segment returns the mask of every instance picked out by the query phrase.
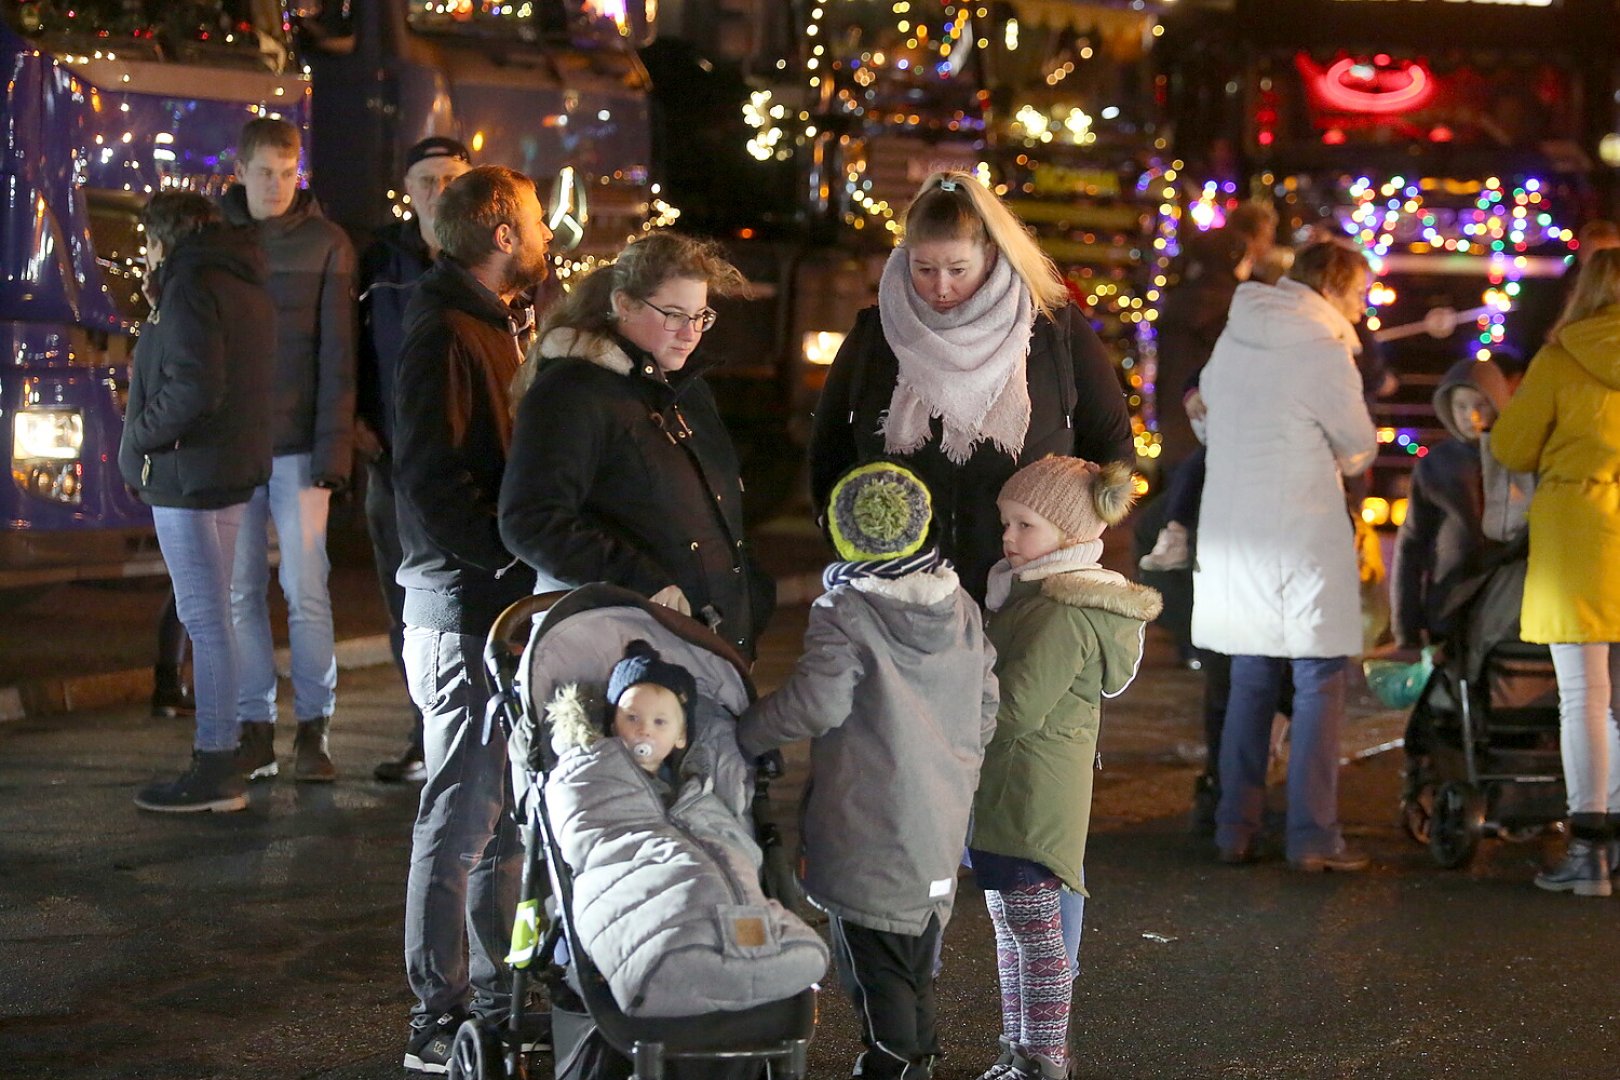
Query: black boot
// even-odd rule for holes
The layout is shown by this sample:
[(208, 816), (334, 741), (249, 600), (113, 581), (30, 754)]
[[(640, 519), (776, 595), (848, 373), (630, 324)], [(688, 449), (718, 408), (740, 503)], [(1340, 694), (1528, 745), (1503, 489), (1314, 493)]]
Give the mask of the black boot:
[(191, 689), (183, 684), (179, 668), (165, 664), (154, 667), (154, 690), (151, 703), (153, 717), (161, 718), (174, 718), (180, 716), (193, 716), (195, 712), (195, 702)]
[(295, 781), (329, 783), (337, 779), (337, 771), (329, 754), (328, 737), (329, 717), (321, 717), (299, 722), (295, 739)]
[(1194, 836), (1213, 837), (1216, 825), (1215, 817), (1220, 795), (1218, 779), (1211, 771), (1198, 776), (1195, 781), (1191, 819), (1191, 828)]
[(1612, 890), (1609, 856), (1612, 836), (1604, 814), (1579, 813), (1571, 815), (1571, 837), (1563, 862), (1538, 874), (1534, 880), (1535, 886), (1549, 891), (1572, 892), (1577, 896), (1610, 897)]
[(150, 784), (135, 796), (135, 804), (142, 809), (160, 812), (224, 812), (244, 810), (247, 806), (244, 781), (236, 766), (236, 753), (232, 751), (207, 752), (194, 751), (190, 767), (175, 780)]

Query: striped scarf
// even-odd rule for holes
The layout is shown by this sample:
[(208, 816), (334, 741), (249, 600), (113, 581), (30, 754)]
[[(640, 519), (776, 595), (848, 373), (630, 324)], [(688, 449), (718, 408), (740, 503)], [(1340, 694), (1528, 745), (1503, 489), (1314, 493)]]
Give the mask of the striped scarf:
[(829, 564), (823, 574), (823, 586), (826, 591), (858, 579), (875, 577), (893, 580), (915, 573), (931, 571), (947, 563), (942, 557), (937, 547), (931, 547), (909, 556), (880, 560), (840, 561)]

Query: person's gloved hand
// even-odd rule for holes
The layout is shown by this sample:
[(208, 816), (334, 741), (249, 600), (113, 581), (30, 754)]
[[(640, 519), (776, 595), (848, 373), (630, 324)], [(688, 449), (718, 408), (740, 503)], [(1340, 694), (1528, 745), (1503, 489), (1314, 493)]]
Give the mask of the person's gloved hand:
[(652, 602), (668, 607), (684, 615), (691, 616), (691, 605), (678, 585), (669, 585), (655, 593), (649, 598)]

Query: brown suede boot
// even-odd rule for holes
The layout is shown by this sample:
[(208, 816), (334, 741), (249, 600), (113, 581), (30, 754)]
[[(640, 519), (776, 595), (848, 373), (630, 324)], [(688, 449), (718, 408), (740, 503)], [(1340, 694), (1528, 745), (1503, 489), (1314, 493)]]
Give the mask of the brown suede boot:
[(328, 783), (336, 780), (337, 772), (330, 756), (328, 742), (329, 716), (298, 722), (294, 748), (295, 752), (294, 777), (296, 781)]
[(245, 779), (249, 781), (273, 778), (278, 770), (274, 749), (274, 739), (275, 725), (271, 722), (245, 721), (240, 724), (240, 742), (236, 758), (237, 767)]

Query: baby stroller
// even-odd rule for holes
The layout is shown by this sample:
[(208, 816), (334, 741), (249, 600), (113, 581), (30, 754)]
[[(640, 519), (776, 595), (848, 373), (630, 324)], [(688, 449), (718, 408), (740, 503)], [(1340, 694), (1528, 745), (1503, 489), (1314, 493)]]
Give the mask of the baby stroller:
[(1441, 867), (1460, 868), (1470, 864), (1484, 835), (1519, 841), (1530, 838), (1567, 815), (1560, 751), (1557, 683), (1548, 647), (1520, 640), (1519, 617), (1527, 565), (1527, 542), (1523, 538), (1495, 550), (1481, 571), (1459, 587), (1450, 607), (1456, 632), (1444, 642), (1434, 670), (1415, 704), (1407, 729), (1408, 774), (1401, 799), (1402, 826), (1413, 839), (1426, 844)]
[[(555, 963), (560, 943), (581, 941), (573, 921), (573, 874), (563, 859), (542, 792), (556, 761), (545, 706), (558, 686), (600, 682), (629, 641), (641, 637), (693, 673), (701, 693), (737, 714), (755, 698), (744, 661), (727, 643), (699, 623), (626, 590), (601, 584), (527, 598), (506, 609), (491, 629), (484, 654), (494, 689), (485, 723), (486, 738), (499, 726), (506, 736), (526, 853), (511, 957), (514, 1005), (508, 1030), (496, 1032), (470, 1019), (457, 1033), (448, 1070), (451, 1080), (517, 1080), (528, 1075), (519, 1035), (529, 979), (539, 977), (551, 995), (554, 1074), (557, 1080), (598, 1074), (598, 1068), (638, 1080), (664, 1080), (667, 1062), (706, 1062), (710, 1071), (755, 1062), (774, 1080), (803, 1080), (816, 1018), (815, 988), (789, 998), (740, 1011), (665, 1019), (627, 1016), (617, 1005), (606, 980), (583, 949), (567, 946), (569, 969)], [(762, 777), (755, 798), (756, 835), (766, 851), (781, 847), (769, 823), (760, 820)], [(548, 881), (556, 915), (546, 924), (541, 890)], [(787, 865), (785, 854), (767, 861), (767, 887), (773, 868)], [(513, 649), (525, 636), (529, 638), (519, 660)]]

